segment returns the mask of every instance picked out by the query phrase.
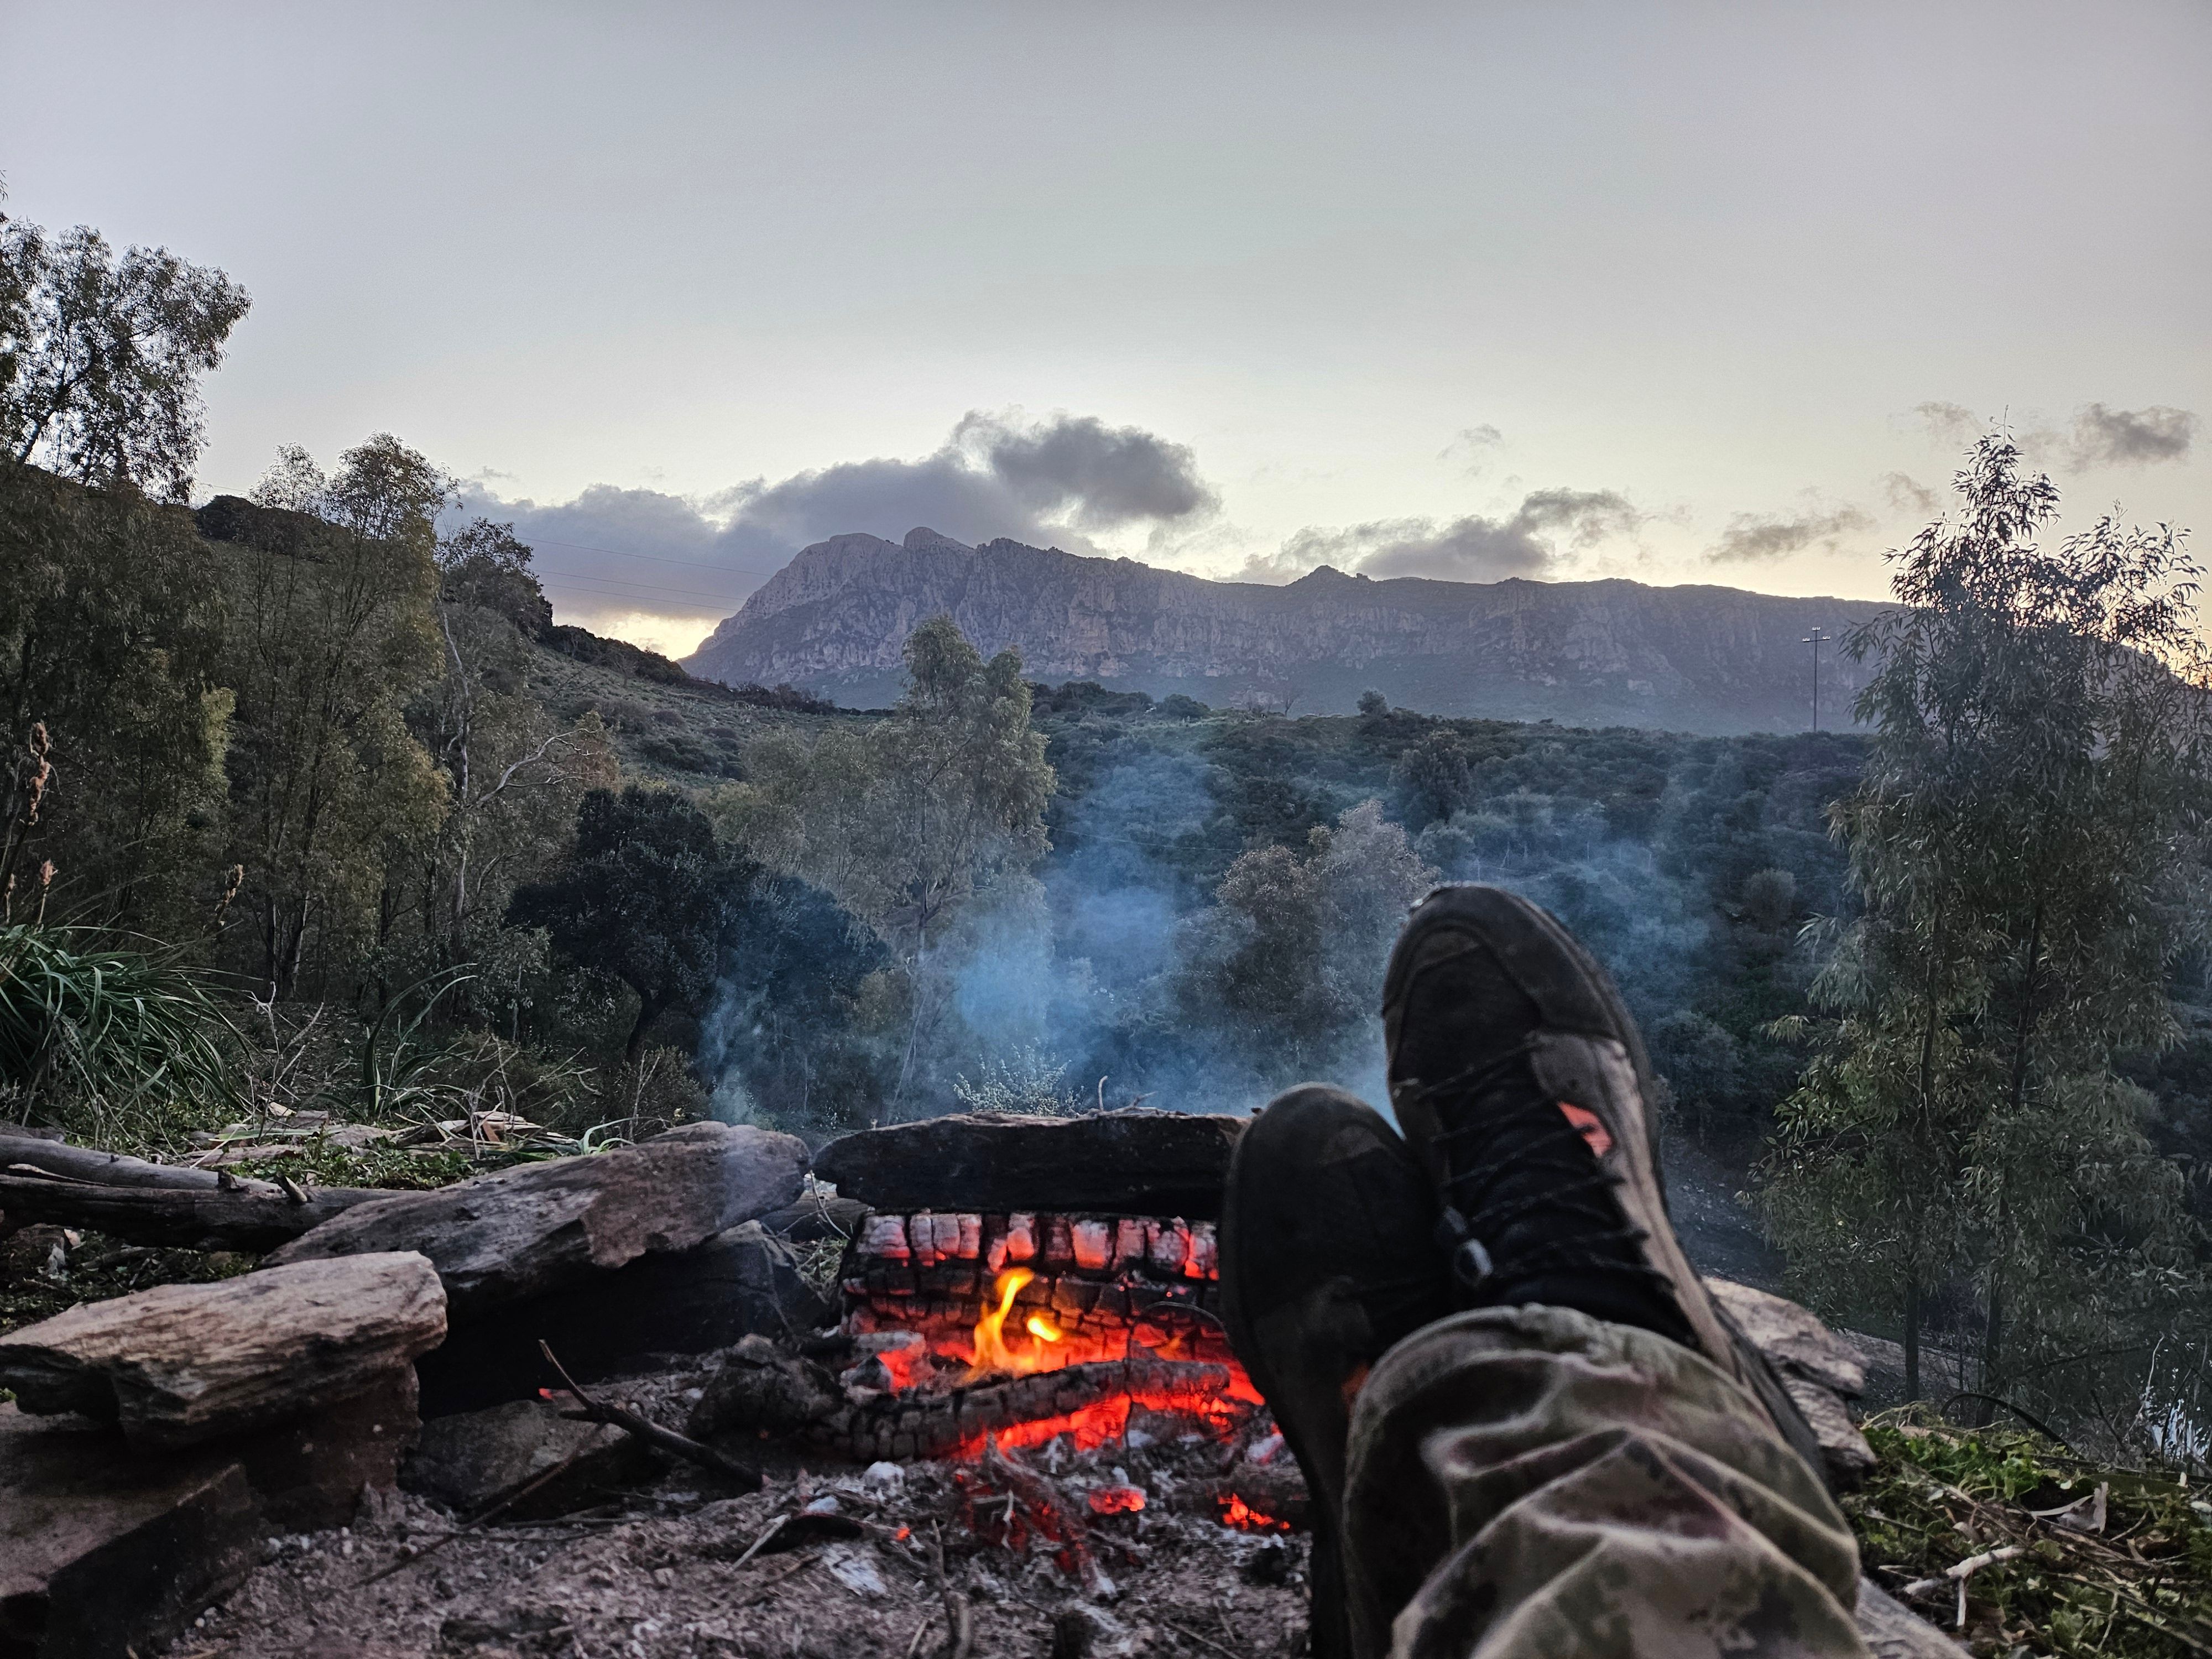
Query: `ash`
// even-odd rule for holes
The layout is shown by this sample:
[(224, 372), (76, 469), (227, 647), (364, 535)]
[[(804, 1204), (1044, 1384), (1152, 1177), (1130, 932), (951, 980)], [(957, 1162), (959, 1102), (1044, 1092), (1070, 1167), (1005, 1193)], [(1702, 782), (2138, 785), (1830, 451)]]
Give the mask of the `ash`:
[(885, 1655), (915, 1659), (1112, 1659), (1131, 1655), (1291, 1656), (1306, 1653), (1305, 1537), (1223, 1525), (1224, 1490), (1296, 1479), (1278, 1437), (1228, 1446), (1195, 1436), (1147, 1445), (1144, 1434), (1084, 1454), (1061, 1441), (1011, 1457), (811, 1471), (793, 1465), (768, 1470), (763, 1491), (732, 1498), (684, 1466), (592, 1510), (549, 1521), (473, 1527), (426, 1498), (369, 1494), (351, 1528), (271, 1540), (264, 1565), (167, 1649), (171, 1659), (436, 1656), (647, 1659), (648, 1656), (745, 1656), (750, 1659)]

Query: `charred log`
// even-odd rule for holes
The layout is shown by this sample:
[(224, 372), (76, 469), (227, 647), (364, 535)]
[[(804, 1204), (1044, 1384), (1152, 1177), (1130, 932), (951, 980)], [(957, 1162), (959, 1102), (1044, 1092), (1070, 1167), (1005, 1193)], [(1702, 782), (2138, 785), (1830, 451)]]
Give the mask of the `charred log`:
[(1227, 1367), (1134, 1358), (1125, 1360), (1085, 1364), (957, 1389), (945, 1395), (908, 1393), (842, 1406), (807, 1429), (807, 1437), (831, 1450), (860, 1462), (943, 1457), (981, 1448), (989, 1437), (1020, 1425), (1068, 1418), (1122, 1396), (1149, 1410), (1200, 1412), (1218, 1407), (1231, 1382)]

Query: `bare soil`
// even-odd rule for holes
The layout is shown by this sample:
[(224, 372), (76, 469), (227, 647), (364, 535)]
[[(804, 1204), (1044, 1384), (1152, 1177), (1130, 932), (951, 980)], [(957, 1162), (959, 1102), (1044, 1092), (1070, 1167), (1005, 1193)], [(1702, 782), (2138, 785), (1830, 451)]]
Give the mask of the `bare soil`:
[[(1305, 1538), (1234, 1530), (1214, 1517), (1202, 1491), (1222, 1468), (1223, 1446), (1196, 1442), (1069, 1455), (1063, 1444), (1024, 1454), (1025, 1468), (1048, 1482), (1059, 1515), (1040, 1515), (986, 1468), (933, 1463), (811, 1472), (793, 1467), (770, 1473), (763, 1492), (731, 1498), (686, 1467), (595, 1510), (550, 1521), (471, 1528), (430, 1500), (404, 1494), (369, 1500), (351, 1528), (274, 1540), (252, 1577), (167, 1650), (173, 1659), (449, 1656), (485, 1659), (659, 1659), (949, 1656), (947, 1592), (969, 1610), (970, 1659), (1111, 1659), (1133, 1654), (1264, 1659), (1305, 1653)], [(1141, 1512), (1094, 1514), (1089, 1494), (1129, 1483), (1146, 1492)], [(1073, 1516), (1089, 1555), (1088, 1565), (1059, 1533)], [(779, 1535), (744, 1559), (780, 1516)]]

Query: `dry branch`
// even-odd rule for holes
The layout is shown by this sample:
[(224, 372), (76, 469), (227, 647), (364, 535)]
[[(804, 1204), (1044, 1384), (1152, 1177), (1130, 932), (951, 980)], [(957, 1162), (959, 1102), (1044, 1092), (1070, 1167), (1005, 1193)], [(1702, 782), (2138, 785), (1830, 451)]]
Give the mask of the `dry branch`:
[(601, 1401), (586, 1393), (568, 1373), (547, 1343), (541, 1340), (538, 1347), (580, 1408), (576, 1412), (562, 1413), (575, 1419), (611, 1425), (690, 1462), (724, 1477), (747, 1492), (759, 1490), (763, 1481), (758, 1471), (707, 1445), (655, 1423), (621, 1406)]

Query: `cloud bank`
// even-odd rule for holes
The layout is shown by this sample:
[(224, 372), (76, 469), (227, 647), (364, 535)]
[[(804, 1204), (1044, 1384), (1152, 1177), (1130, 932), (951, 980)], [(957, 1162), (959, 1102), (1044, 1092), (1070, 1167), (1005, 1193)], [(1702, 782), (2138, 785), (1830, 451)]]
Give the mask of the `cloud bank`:
[[(2014, 430), (2014, 440), (2024, 455), (2036, 465), (2078, 471), (2184, 461), (2190, 456), (2201, 421), (2196, 412), (2160, 404), (2127, 410), (2094, 401), (2081, 407), (2064, 427), (2042, 418), (2031, 420)], [(1993, 424), (1961, 404), (1946, 402), (1924, 402), (1911, 411), (1940, 445), (1964, 450)]]
[(1564, 547), (1586, 548), (1613, 536), (1631, 534), (1647, 520), (1626, 498), (1615, 492), (1552, 489), (1529, 492), (1512, 513), (1496, 519), (1471, 514), (1445, 523), (1425, 517), (1379, 520), (1340, 528), (1308, 527), (1294, 533), (1274, 554), (1249, 557), (1238, 579), (1261, 581), (1290, 580), (1324, 564), (1376, 578), (1410, 576), (1468, 581), (1542, 577), (1555, 568)]
[(915, 459), (881, 458), (836, 465), (773, 481), (756, 478), (703, 498), (596, 484), (565, 503), (504, 497), (489, 477), (465, 486), (459, 515), (513, 521), (519, 537), (539, 550), (537, 562), (562, 615), (586, 620), (641, 613), (696, 615), (704, 625), (729, 613), (802, 547), (840, 532), (866, 532), (895, 540), (919, 524), (970, 544), (998, 537), (1097, 552), (1090, 532), (1193, 526), (1218, 512), (1218, 496), (1200, 473), (1193, 450), (1133, 426), (1112, 427), (1096, 417), (1056, 414), (1042, 421), (971, 411), (936, 451)]

